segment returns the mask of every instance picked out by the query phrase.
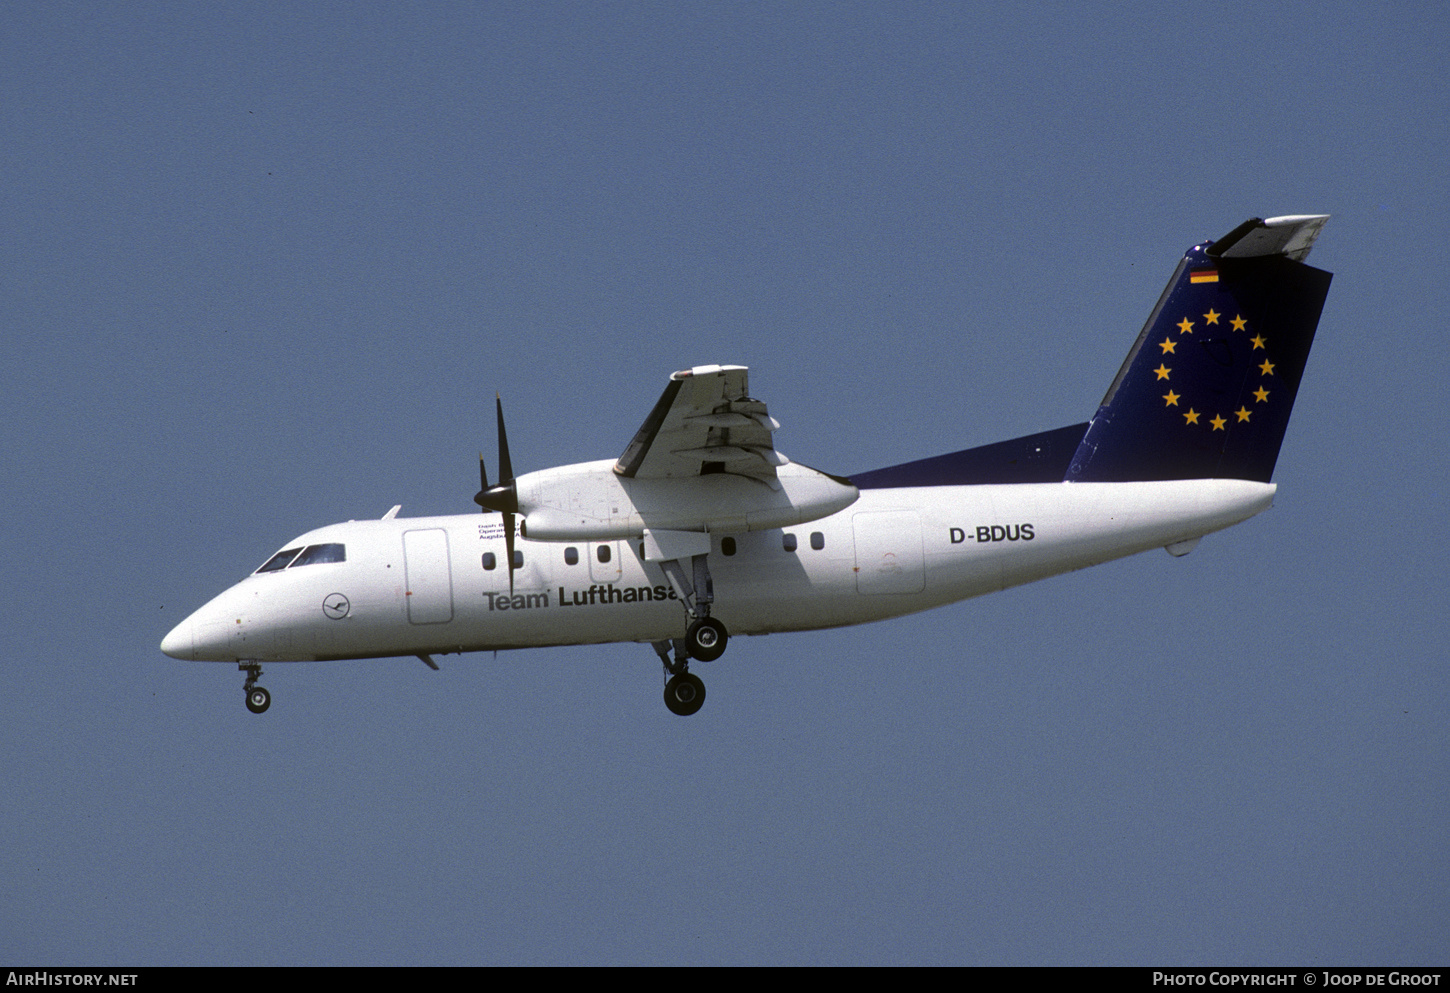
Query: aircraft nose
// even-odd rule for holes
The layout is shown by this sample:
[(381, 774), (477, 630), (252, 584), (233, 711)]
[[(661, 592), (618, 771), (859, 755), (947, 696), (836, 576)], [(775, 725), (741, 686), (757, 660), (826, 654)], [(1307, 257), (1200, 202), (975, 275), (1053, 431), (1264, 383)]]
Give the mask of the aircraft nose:
[(246, 642), (246, 647), (260, 649), (269, 644), (262, 636), (265, 632), (244, 632), (252, 635), (250, 639), (243, 637), (242, 618), (238, 616), (238, 602), (232, 591), (227, 591), (191, 614), (166, 635), (161, 644), (161, 650), (172, 658), (194, 661), (230, 661), (238, 658), (238, 647)]
[(188, 617), (169, 632), (161, 643), (160, 647), (163, 653), (173, 658), (184, 660), (192, 660), (194, 656), (194, 638), (193, 634), (194, 622), (193, 617)]

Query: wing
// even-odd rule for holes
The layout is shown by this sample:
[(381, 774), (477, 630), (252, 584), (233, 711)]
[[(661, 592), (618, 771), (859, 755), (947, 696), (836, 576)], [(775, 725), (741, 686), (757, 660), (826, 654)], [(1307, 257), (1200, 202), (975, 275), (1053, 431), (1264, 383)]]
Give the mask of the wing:
[(722, 473), (750, 476), (775, 484), (777, 467), (790, 461), (775, 450), (771, 433), (781, 425), (768, 415), (765, 403), (748, 397), (748, 367), (710, 365), (673, 373), (659, 400), (614, 467), (616, 474), (632, 478), (677, 478)]

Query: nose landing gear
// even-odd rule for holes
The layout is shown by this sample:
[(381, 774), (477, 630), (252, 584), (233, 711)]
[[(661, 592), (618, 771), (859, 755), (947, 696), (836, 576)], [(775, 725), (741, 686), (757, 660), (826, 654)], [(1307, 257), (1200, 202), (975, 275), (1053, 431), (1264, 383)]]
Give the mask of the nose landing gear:
[(268, 690), (255, 684), (262, 673), (261, 664), (254, 662), (243, 662), (238, 665), (239, 669), (247, 672), (247, 678), (244, 685), (247, 709), (254, 714), (261, 714), (269, 708), (271, 701), (271, 696)]

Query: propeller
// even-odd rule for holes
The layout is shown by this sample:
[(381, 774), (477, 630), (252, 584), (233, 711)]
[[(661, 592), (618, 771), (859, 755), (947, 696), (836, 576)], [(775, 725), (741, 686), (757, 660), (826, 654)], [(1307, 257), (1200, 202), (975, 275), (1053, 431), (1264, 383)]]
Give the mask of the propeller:
[(499, 469), (500, 481), (490, 488), (481, 452), (479, 457), (481, 490), (474, 496), (474, 502), (481, 506), (483, 513), (496, 512), (503, 514), (510, 589), (512, 595), (514, 587), (515, 557), (514, 552), (516, 515), (518, 510), (517, 492), (511, 464), (500, 397), (496, 393), (496, 412), (498, 432)]

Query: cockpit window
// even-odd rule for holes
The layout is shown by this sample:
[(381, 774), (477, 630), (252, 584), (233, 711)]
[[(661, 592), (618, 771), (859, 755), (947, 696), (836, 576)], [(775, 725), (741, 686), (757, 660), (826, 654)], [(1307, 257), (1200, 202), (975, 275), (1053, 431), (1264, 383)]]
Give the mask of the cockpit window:
[(280, 571), (286, 568), (313, 564), (342, 562), (346, 561), (345, 546), (339, 543), (329, 543), (308, 546), (304, 549), (296, 547), (290, 548), (277, 553), (256, 571), (260, 573)]
[(282, 570), (296, 557), (301, 549), (293, 547), (277, 553), (258, 569), (256, 573), (262, 573)]
[(330, 543), (308, 546), (291, 564), (292, 568), (313, 564), (342, 562), (346, 560), (345, 545), (338, 543)]

